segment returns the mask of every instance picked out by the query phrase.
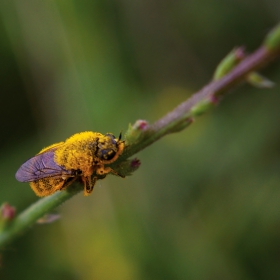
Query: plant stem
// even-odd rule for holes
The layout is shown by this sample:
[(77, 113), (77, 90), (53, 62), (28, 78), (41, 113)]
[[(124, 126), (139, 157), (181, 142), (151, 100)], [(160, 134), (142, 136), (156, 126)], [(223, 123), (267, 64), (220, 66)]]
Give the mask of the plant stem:
[(277, 50), (271, 51), (264, 46), (262, 46), (252, 54), (244, 58), (233, 70), (223, 77), (221, 79), (213, 81), (207, 85), (173, 110), (153, 124), (145, 127), (139, 140), (134, 143), (127, 148), (123, 156), (119, 158), (118, 162), (135, 154), (153, 143), (169, 133), (177, 132), (183, 129), (193, 122), (193, 121), (196, 116), (193, 112), (193, 108), (204, 100), (208, 100), (209, 104), (215, 105), (228, 91), (238, 84), (245, 81), (248, 74), (259, 69), (280, 55), (280, 45)]
[[(122, 155), (110, 166), (116, 167), (125, 160), (153, 143), (162, 137), (168, 134), (180, 131), (190, 125), (197, 116), (206, 112), (214, 105), (231, 89), (236, 85), (246, 80), (247, 75), (251, 72), (255, 71), (276, 58), (280, 53), (280, 26), (277, 26), (269, 35), (262, 46), (250, 55), (242, 57), (242, 61), (233, 68), (229, 73), (217, 80), (211, 82), (196, 93), (190, 98), (178, 106), (172, 111), (151, 125), (146, 124), (143, 128), (139, 127), (131, 131), (134, 133), (137, 129), (136, 137), (133, 141), (129, 141), (129, 132), (127, 135), (127, 143), (129, 143)], [(48, 197), (42, 198), (28, 208), (16, 217), (10, 221), (6, 221), (0, 234), (0, 248), (10, 242), (21, 234), (37, 221), (40, 217), (54, 209), (68, 199), (83, 189), (74, 186), (68, 187), (66, 191), (58, 192)]]
[(25, 230), (29, 229), (32, 225), (36, 223), (37, 220), (47, 213), (54, 209), (73, 196), (82, 190), (82, 188), (78, 188), (74, 186), (65, 191), (57, 192), (50, 196), (42, 198), (28, 207), (28, 208), (18, 215), (12, 220), (6, 222), (0, 235), (0, 248), (9, 243), (22, 234)]

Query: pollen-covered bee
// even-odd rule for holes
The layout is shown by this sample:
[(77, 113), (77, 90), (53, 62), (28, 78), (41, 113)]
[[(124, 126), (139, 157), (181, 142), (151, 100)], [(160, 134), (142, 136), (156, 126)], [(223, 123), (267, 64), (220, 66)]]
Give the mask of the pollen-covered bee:
[(104, 166), (112, 163), (122, 154), (125, 144), (121, 139), (121, 134), (118, 139), (113, 135), (109, 133), (104, 135), (97, 132), (86, 131), (79, 133), (73, 135), (64, 142), (60, 142), (47, 147), (43, 149), (35, 156), (26, 161), (18, 170), (15, 176), (18, 181), (23, 182), (30, 182), (30, 185), (37, 196), (47, 196), (52, 194), (58, 190), (63, 190), (76, 180), (80, 178), (84, 184), (84, 196), (90, 195), (98, 178), (104, 178), (109, 172), (122, 177), (116, 171), (109, 167)]

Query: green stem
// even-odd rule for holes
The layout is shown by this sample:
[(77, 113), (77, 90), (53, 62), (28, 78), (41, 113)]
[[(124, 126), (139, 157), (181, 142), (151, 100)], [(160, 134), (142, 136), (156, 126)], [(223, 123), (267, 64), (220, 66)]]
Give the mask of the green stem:
[[(113, 169), (130, 157), (153, 143), (168, 134), (180, 131), (193, 122), (194, 118), (206, 112), (214, 105), (231, 89), (236, 85), (246, 80), (247, 76), (250, 72), (255, 71), (276, 58), (280, 53), (280, 28), (278, 25), (269, 35), (262, 46), (252, 54), (243, 58), (241, 62), (236, 66), (229, 73), (217, 80), (213, 81), (196, 93), (190, 98), (181, 104), (168, 114), (151, 125), (146, 125), (142, 128), (140, 127), (136, 128), (136, 134), (132, 132), (132, 141), (129, 141), (129, 132), (126, 140), (128, 145), (122, 155), (112, 165)], [(81, 187), (77, 188), (75, 185), (70, 187), (65, 191), (58, 192), (48, 197), (43, 198), (39, 200), (11, 221), (7, 221), (0, 234), (0, 248), (4, 246), (28, 229), (41, 217), (52, 210), (83, 189)]]
[[(272, 52), (264, 46), (262, 46), (252, 54), (246, 57), (229, 73), (218, 80), (213, 81), (200, 90), (187, 100), (179, 105), (172, 111), (151, 125), (147, 125), (143, 130), (143, 131), (137, 142), (131, 144), (125, 151), (123, 155), (118, 159), (117, 163), (133, 155), (150, 145), (164, 136), (171, 133), (180, 131), (192, 123), (195, 117), (207, 111), (214, 105), (231, 89), (238, 84), (245, 81), (249, 73), (257, 70), (276, 58), (280, 53), (280, 46)], [(201, 104), (199, 114), (193, 109)], [(208, 104), (210, 106), (204, 106)]]
[(82, 190), (82, 188), (76, 188), (73, 186), (65, 191), (57, 192), (50, 196), (40, 199), (36, 202), (30, 206), (20, 214), (10, 221), (6, 221), (5, 225), (0, 235), (0, 248), (1, 248), (12, 241), (19, 236), (25, 231), (35, 224), (37, 220), (46, 214), (53, 210), (67, 200)]

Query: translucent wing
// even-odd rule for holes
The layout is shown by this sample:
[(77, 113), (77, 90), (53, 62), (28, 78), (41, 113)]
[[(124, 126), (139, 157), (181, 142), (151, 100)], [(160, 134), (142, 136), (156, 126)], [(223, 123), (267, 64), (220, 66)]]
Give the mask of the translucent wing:
[(17, 171), (15, 176), (18, 181), (23, 182), (29, 182), (37, 180), (48, 177), (61, 176), (67, 176), (72, 177), (73, 175), (71, 170), (67, 170), (60, 166), (55, 163), (54, 158), (54, 150), (49, 150), (33, 157), (26, 161)]

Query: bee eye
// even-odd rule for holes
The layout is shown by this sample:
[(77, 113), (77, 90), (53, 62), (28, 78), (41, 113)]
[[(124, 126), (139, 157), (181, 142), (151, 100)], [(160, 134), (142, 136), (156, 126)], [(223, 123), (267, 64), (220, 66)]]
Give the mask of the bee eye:
[(107, 136), (113, 139), (117, 138), (113, 135), (114, 134), (108, 133), (104, 135)]
[(101, 159), (104, 160), (110, 160), (115, 156), (116, 152), (112, 149), (105, 149), (101, 151)]

